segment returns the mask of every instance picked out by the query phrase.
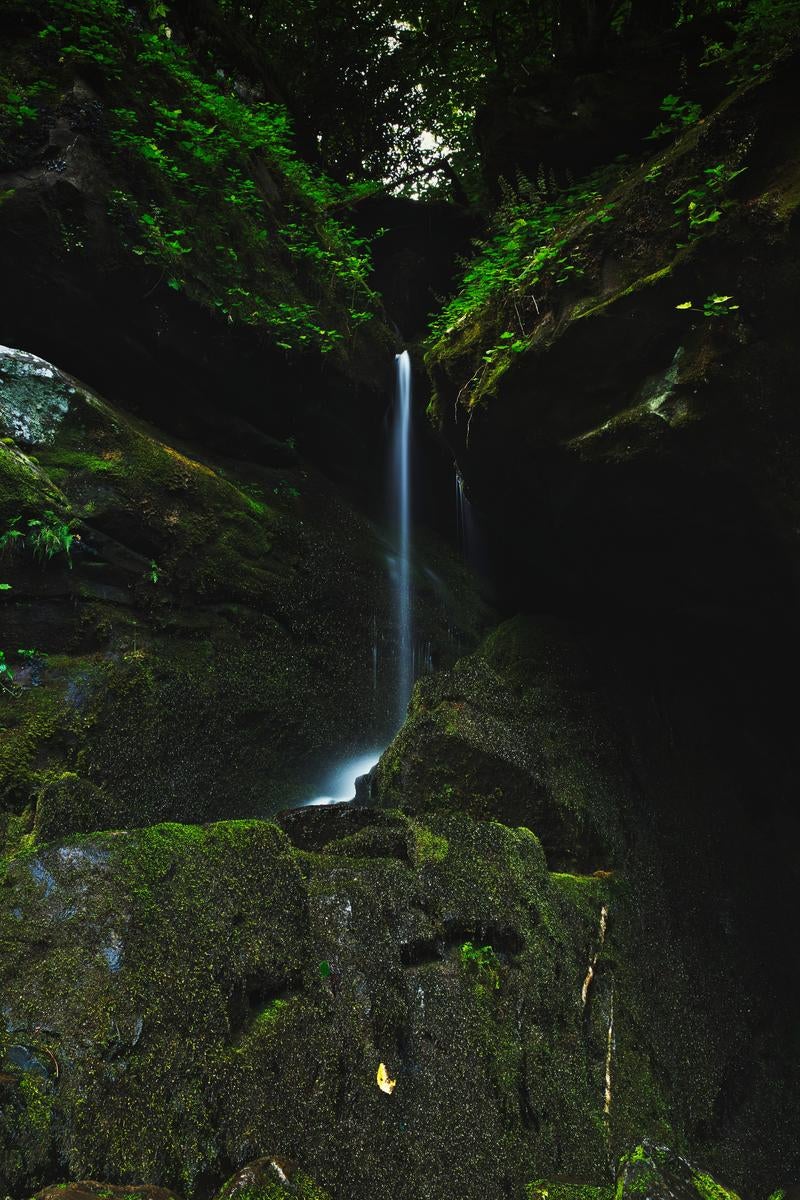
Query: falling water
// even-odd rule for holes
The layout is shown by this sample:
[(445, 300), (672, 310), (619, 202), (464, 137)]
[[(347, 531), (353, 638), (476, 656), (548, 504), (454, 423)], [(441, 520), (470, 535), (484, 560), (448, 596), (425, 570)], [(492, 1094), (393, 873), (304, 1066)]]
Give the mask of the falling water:
[(411, 447), (411, 363), (408, 351), (396, 356), (396, 392), (392, 431), (391, 478), (396, 540), (396, 569), (393, 573), (392, 585), (397, 637), (397, 676), (395, 702), (397, 724), (402, 724), (412, 689), (414, 669), (411, 607), (411, 480), (410, 469)]
[(473, 517), (471, 505), (465, 493), (463, 480), (460, 473), (456, 467), (455, 475), (457, 541), (465, 560), (469, 562), (471, 554), (471, 545), (473, 538)]
[[(411, 366), (408, 352), (396, 355), (396, 392), (391, 431), (391, 453), (390, 476), (393, 553), (389, 559), (395, 643), (386, 657), (397, 663), (392, 702), (392, 719), (397, 728), (403, 723), (416, 672), (433, 670), (433, 647), (429, 641), (414, 645), (412, 623), (411, 544)], [(377, 763), (384, 746), (366, 749), (331, 768), (320, 784), (318, 794), (297, 807), (335, 804), (352, 800), (356, 790), (356, 779), (366, 774)], [(379, 634), (377, 614), (373, 612), (371, 634), (371, 666), (373, 695), (377, 699), (380, 688), (382, 638)]]
[(486, 546), (478, 514), (467, 495), (464, 481), (457, 466), (455, 466), (455, 505), (457, 542), (465, 562), (471, 569), (479, 574), (487, 573)]

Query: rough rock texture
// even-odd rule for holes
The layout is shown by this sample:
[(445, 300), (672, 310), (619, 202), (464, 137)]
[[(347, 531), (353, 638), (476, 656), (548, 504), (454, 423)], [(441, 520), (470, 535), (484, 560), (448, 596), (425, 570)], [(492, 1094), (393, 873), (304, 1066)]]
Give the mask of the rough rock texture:
[(37, 1193), (33, 1200), (150, 1200), (178, 1200), (177, 1196), (169, 1190), (147, 1185), (133, 1185), (119, 1186), (88, 1180), (66, 1184), (62, 1183), (49, 1186)]
[(502, 625), (472, 657), (460, 660), (450, 672), (436, 674), (418, 682), (406, 723), (376, 769), (371, 794), (382, 803), (424, 813), (441, 809), (461, 809), (478, 818), (494, 817), (510, 824), (524, 824), (538, 832), (551, 864), (591, 871), (611, 867), (621, 855), (620, 816), (630, 804), (634, 782), (606, 718), (585, 657), (559, 626), (521, 617)]
[[(391, 727), (392, 619), (385, 538), (282, 442), (282, 464), (273, 444), (251, 443), (251, 460), (220, 459), (167, 440), (35, 356), (3, 349), (0, 356), (0, 534), (4, 536), (0, 575), (12, 588), (3, 593), (2, 649), (14, 678), (0, 693), (0, 810), (11, 841), (35, 825), (39, 837), (167, 819), (201, 820), (216, 816), (266, 814), (309, 794), (325, 763), (369, 748)], [(417, 630), (435, 659), (454, 659), (460, 638), (473, 639), (482, 609), (468, 597), (463, 570), (432, 545), (439, 583), (419, 568)]]
[[(559, 601), (563, 621), (517, 618), (453, 667), (483, 622), (464, 573), (434, 562), (445, 588), (419, 563), (417, 629), (444, 671), (418, 685), (406, 724), (373, 777), (379, 812), (360, 807), (202, 825), (207, 818), (266, 815), (310, 791), (319, 765), (381, 723), (391, 680), (384, 540), (298, 454), (293, 438), (363, 490), (382, 465), (373, 448), (386, 402), (380, 383), (392, 338), (377, 319), (354, 328), (324, 287), (320, 302), (342, 337), (335, 355), (287, 358), (237, 317), (220, 263), (241, 252), (203, 212), (190, 250), (173, 222), (128, 226), (152, 183), (163, 211), (186, 211), (168, 172), (132, 183), (110, 141), (136, 126), (114, 104), (181, 106), (184, 75), (142, 97), (140, 76), (97, 71), (98, 52), (128, 66), (146, 44), (160, 72), (170, 38), (154, 49), (141, 13), (119, 6), (124, 41), (69, 49), (36, 35), (43, 15), (22, 1), (0, 15), (0, 71), (28, 89), (53, 69), (12, 159), (0, 148), (0, 255), (12, 281), (0, 299), (3, 339), (41, 352), (105, 390), (110, 404), (43, 360), (12, 350), (0, 356), (0, 578), (4, 620), (0, 680), (0, 1192), (18, 1200), (60, 1179), (106, 1179), (72, 1186), (76, 1196), (170, 1188), (191, 1200), (224, 1199), (438, 1200), (608, 1200), (619, 1154), (616, 1200), (724, 1200), (732, 1194), (681, 1156), (704, 1163), (750, 1197), (798, 1180), (797, 815), (796, 692), (797, 356), (792, 344), (798, 273), (798, 198), (795, 59), (778, 64), (647, 166), (629, 169), (612, 198), (612, 218), (569, 230), (580, 277), (466, 322), (431, 353), (436, 415), (514, 581), (512, 612)], [(314, 281), (283, 235), (234, 274), (246, 302), (259, 276), (295, 308), (314, 292)], [(261, 162), (246, 193), (276, 233), (292, 190)], [(418, 326), (415, 298), (400, 285), (392, 301)], [(517, 320), (521, 352), (497, 345)]]
[(270, 1158), (263, 1158), (247, 1165), (230, 1178), (217, 1195), (216, 1200), (280, 1200), (293, 1196), (305, 1200), (329, 1200), (329, 1196), (320, 1189), (290, 1160), (277, 1156)]
[[(793, 609), (798, 565), (798, 415), (794, 398), (800, 384), (792, 323), (800, 281), (798, 127), (791, 119), (797, 66), (795, 54), (730, 99), (658, 157), (632, 169), (602, 203), (611, 206), (609, 220), (570, 225), (562, 253), (582, 269), (561, 285), (550, 279), (513, 295), (525, 330), (525, 350), (484, 358), (505, 329), (518, 329), (510, 294), (498, 311), (478, 310), (432, 348), (427, 358), (436, 389), (434, 412), (456, 455), (470, 495), (485, 517), (517, 577), (516, 603), (556, 603), (585, 611), (598, 607), (755, 623), (785, 618)], [(713, 294), (732, 297), (721, 315), (704, 316), (704, 301)]]
[[(479, 650), (450, 670), (417, 683), (406, 723), (378, 764), (371, 781), (374, 799), (422, 815), (466, 807), (485, 820), (496, 812), (540, 830), (550, 869), (591, 872), (619, 889), (610, 920), (617, 948), (598, 980), (613, 999), (616, 1062), (636, 1080), (629, 1094), (616, 1091), (611, 1113), (626, 1128), (640, 1119), (652, 1134), (691, 1152), (748, 1189), (769, 1185), (774, 1162), (782, 1162), (789, 1177), (800, 1169), (779, 1092), (793, 1093), (799, 1073), (796, 1044), (790, 1032), (797, 974), (787, 948), (798, 881), (794, 852), (799, 827), (793, 801), (797, 762), (792, 753), (784, 688), (775, 689), (775, 665), (744, 643), (733, 649), (724, 629), (715, 641), (707, 630), (677, 625), (656, 637), (651, 626), (578, 625), (520, 616), (500, 627)], [(667, 1098), (661, 1086), (688, 1068), (694, 1077)], [(645, 1000), (631, 980), (632, 963), (650, 979)], [(772, 1112), (762, 1135), (752, 1136), (751, 1121), (760, 1124)], [(686, 1141), (675, 1143), (675, 1125), (680, 1122)]]
[[(646, 1140), (621, 1158), (617, 1166), (615, 1187), (567, 1182), (560, 1180), (537, 1180), (525, 1186), (525, 1200), (632, 1200), (643, 1195), (659, 1200), (740, 1200), (735, 1192), (723, 1186), (709, 1174), (667, 1148)], [(294, 1196), (307, 1200), (328, 1200), (327, 1196), (290, 1159), (274, 1156), (256, 1160), (235, 1173), (216, 1194), (214, 1200), (279, 1200), (283, 1197)], [(54, 1185), (41, 1190), (32, 1200), (92, 1200), (95, 1196), (105, 1200), (176, 1200), (174, 1193), (155, 1187), (131, 1185), (123, 1187), (89, 1181)], [(787, 1194), (786, 1189), (778, 1189), (773, 1196), (782, 1198)]]
[[(396, 815), (403, 849), (365, 847), (368, 826), (315, 852), (296, 850), (275, 824), (236, 822), (89, 835), (19, 853), (4, 865), (0, 926), (4, 1030), (0, 1132), (0, 1180), (15, 1198), (58, 1176), (148, 1181), (194, 1195), (257, 1156), (295, 1163), (337, 1200), (373, 1197), (376, 1179), (390, 1179), (397, 1200), (482, 1200), (488, 1195), (519, 1194), (526, 1180), (568, 1176), (607, 1185), (610, 1160), (647, 1133), (683, 1148), (731, 1087), (729, 1068), (747, 1051), (749, 996), (729, 990), (714, 960), (699, 974), (696, 961), (710, 942), (685, 930), (658, 879), (551, 874), (535, 834), (451, 813), (422, 824)], [(790, 1168), (793, 1140), (759, 1080), (752, 1079), (739, 1116), (745, 1124), (736, 1174), (770, 1183)], [(376, 1085), (381, 1062), (397, 1085), (388, 1095)]]
[[(797, 896), (796, 711), (800, 424), (796, 402), (800, 367), (792, 325), (800, 287), (798, 136), (795, 99), (798, 54), (789, 53), (649, 161), (623, 169), (619, 184), (556, 232), (556, 247), (573, 273), (543, 272), (531, 289), (523, 283), (462, 317), (428, 352), (435, 393), (430, 411), (457, 458), (469, 496), (489, 536), (510, 611), (560, 613), (560, 623), (517, 622), (498, 637), (516, 648), (510, 664), (498, 662), (495, 639), (453, 671), (418, 685), (407, 724), (374, 774), (378, 798), (421, 811), (454, 803), (484, 803), (494, 776), (498, 806), (529, 804), (553, 866), (563, 852), (563, 795), (547, 769), (563, 748), (589, 802), (614, 800), (619, 829), (606, 865), (593, 856), (582, 868), (608, 865), (631, 886), (631, 920), (651, 964), (651, 999), (682, 977), (686, 997), (661, 995), (672, 1018), (677, 1005), (697, 1026), (674, 1042), (684, 1065), (704, 1046), (726, 1059), (714, 1087), (698, 1080), (682, 1091), (686, 1142), (650, 1130), (652, 1138), (698, 1160), (748, 1195), (790, 1182), (800, 1169), (786, 1119), (799, 1075), (793, 1009), (800, 977), (790, 954)], [(619, 1057), (671, 1076), (639, 1042), (621, 1047), (623, 1022), (614, 1003)], [(638, 1008), (635, 1025), (670, 1041), (669, 1021)], [(582, 677), (556, 651), (565, 641), (586, 669)], [(769, 1108), (773, 1114), (756, 1138), (751, 1132)], [(656, 1100), (650, 1116), (675, 1117)], [(616, 958), (615, 997), (624, 957)]]

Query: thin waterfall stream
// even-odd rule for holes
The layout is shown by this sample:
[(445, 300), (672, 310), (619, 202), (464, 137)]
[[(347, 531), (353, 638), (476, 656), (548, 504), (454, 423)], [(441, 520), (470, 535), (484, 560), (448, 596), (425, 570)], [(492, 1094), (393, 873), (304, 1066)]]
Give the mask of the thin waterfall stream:
[[(412, 528), (412, 374), (410, 354), (404, 351), (395, 356), (395, 392), (390, 435), (389, 503), (393, 553), (389, 559), (389, 574), (394, 642), (394, 681), (392, 706), (394, 728), (402, 726), (413, 687), (417, 667), (413, 635)], [(363, 751), (335, 766), (324, 780), (324, 792), (300, 807), (346, 802), (354, 799), (357, 779), (371, 771), (385, 749), (385, 742), (380, 747)], [(373, 689), (377, 688), (377, 631), (373, 627)]]
[(392, 462), (391, 489), (394, 502), (394, 518), (397, 553), (393, 582), (393, 595), (396, 626), (397, 652), (397, 670), (395, 712), (398, 727), (402, 725), (413, 685), (414, 664), (413, 659), (411, 560), (411, 412), (412, 394), (410, 354), (405, 351), (396, 356), (396, 392), (392, 439)]

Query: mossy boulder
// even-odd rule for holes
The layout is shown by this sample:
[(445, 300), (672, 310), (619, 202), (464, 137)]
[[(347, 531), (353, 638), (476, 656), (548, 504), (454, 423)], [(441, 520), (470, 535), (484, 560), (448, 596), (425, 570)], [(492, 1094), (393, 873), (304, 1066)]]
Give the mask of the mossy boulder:
[(622, 1157), (618, 1165), (614, 1200), (647, 1196), (651, 1200), (740, 1200), (736, 1192), (723, 1186), (707, 1172), (698, 1168), (671, 1149), (647, 1140)]
[[(160, 826), (138, 834), (108, 834), (21, 856), (6, 869), (5, 898), (15, 896), (2, 937), (6, 962), (17, 978), (7, 1016), (6, 1059), (13, 1066), (12, 1045), (19, 1045), (30, 1055), (17, 1079), (5, 1078), (2, 1176), (6, 1187), (18, 1190), (25, 1175), (47, 1177), (54, 1152), (73, 1176), (194, 1183), (215, 1140), (213, 1114), (225, 1061), (264, 1011), (297, 986), (310, 958), (302, 879), (287, 842), (273, 825), (259, 823), (210, 827)], [(18, 986), (30, 967), (28, 933), (38, 938), (56, 938), (30, 988)], [(187, 954), (186, 935), (191, 929), (195, 949)]]
[[(20, 852), (4, 864), (0, 926), (4, 1012), (0, 1179), (15, 1198), (64, 1175), (166, 1186), (192, 1197), (256, 1158), (299, 1164), (316, 1186), (339, 1200), (366, 1200), (387, 1177), (397, 1199), (482, 1200), (488, 1194), (519, 1193), (529, 1178), (577, 1177), (605, 1185), (609, 1153), (649, 1135), (683, 1146), (694, 1136), (698, 1108), (720, 1096), (730, 1055), (741, 1053), (734, 1005), (693, 973), (693, 947), (679, 936), (664, 900), (629, 879), (551, 874), (533, 832), (441, 813), (422, 824), (394, 814), (395, 843), (365, 848), (356, 835), (328, 840), (316, 851), (296, 849), (276, 825), (257, 821), (94, 834)], [(748, 1108), (753, 1140), (764, 1136), (756, 1115), (763, 1094), (757, 1089)], [(785, 1143), (783, 1124), (770, 1115), (773, 1148)], [(700, 989), (707, 1012), (699, 1016), (692, 1001)], [(652, 981), (660, 963), (668, 966), (655, 993)]]
[(230, 1178), (218, 1193), (214, 1200), (284, 1200), (288, 1197), (297, 1197), (301, 1200), (329, 1200), (328, 1194), (319, 1189), (291, 1160), (278, 1156), (263, 1158), (247, 1165)]
[[(9, 441), (0, 447), (0, 535), (3, 539), (3, 649), (10, 672), (0, 693), (0, 810), (9, 841), (34, 828), (43, 840), (63, 833), (179, 819), (265, 815), (314, 794), (329, 763), (372, 748), (392, 730), (395, 665), (387, 538), (288, 446), (286, 463), (265, 466), (253, 441), (254, 462), (219, 457), (165, 437), (33, 354), (0, 350), (0, 431)], [(455, 660), (460, 637), (474, 642), (485, 608), (466, 588), (466, 571), (432, 538), (424, 551), (436, 561), (436, 577), (418, 568), (416, 619), (418, 635), (441, 663)]]
[[(771, 692), (773, 666), (759, 643), (751, 659), (745, 642), (732, 663), (730, 637), (678, 624), (655, 638), (652, 627), (606, 620), (570, 622), (526, 615), (507, 621), (473, 653), (450, 670), (418, 682), (405, 724), (379, 762), (372, 779), (373, 795), (380, 805), (395, 805), (429, 826), (433, 813), (464, 811), (485, 822), (499, 819), (524, 822), (540, 839), (555, 882), (576, 898), (585, 892), (585, 879), (614, 887), (613, 939), (587, 974), (595, 991), (594, 1036), (601, 1045), (613, 1014), (614, 1078), (610, 1086), (610, 1146), (616, 1156), (627, 1147), (623, 1131), (642, 1121), (652, 1137), (695, 1154), (736, 1181), (758, 1177), (761, 1187), (772, 1186), (775, 1156), (771, 1139), (752, 1139), (751, 1127), (782, 1128), (780, 1077), (793, 1093), (797, 1054), (791, 1008), (770, 998), (794, 993), (785, 952), (797, 875), (790, 847), (795, 844), (794, 759), (785, 750), (784, 692)], [(683, 1079), (678, 1098), (667, 1099), (662, 1072)], [(634, 979), (652, 978), (647, 998)]]
[(417, 683), (406, 723), (380, 761), (373, 778), (372, 794), (380, 804), (426, 813), (442, 809), (464, 810), (477, 818), (495, 818), (533, 828), (545, 846), (550, 863), (590, 871), (612, 867), (621, 852), (620, 815), (630, 802), (633, 784), (620, 744), (602, 710), (602, 701), (585, 654), (556, 622), (519, 616), (498, 627), (472, 656), (460, 660), (450, 671), (422, 679)]
[(179, 1200), (175, 1193), (159, 1187), (133, 1184), (117, 1186), (106, 1183), (88, 1180), (71, 1183), (59, 1183), (44, 1188), (31, 1200)]

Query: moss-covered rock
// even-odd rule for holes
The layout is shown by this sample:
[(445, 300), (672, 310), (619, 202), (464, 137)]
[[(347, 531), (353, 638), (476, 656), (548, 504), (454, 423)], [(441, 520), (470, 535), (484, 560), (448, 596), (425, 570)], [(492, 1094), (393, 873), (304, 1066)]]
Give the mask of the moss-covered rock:
[(499, 627), (472, 656), (460, 660), (451, 671), (421, 679), (417, 685), (406, 723), (377, 766), (371, 790), (379, 803), (423, 813), (444, 809), (467, 811), (476, 818), (495, 818), (532, 827), (545, 845), (550, 863), (592, 870), (611, 867), (621, 851), (620, 816), (630, 801), (632, 782), (619, 745), (602, 711), (602, 704), (584, 655), (557, 624), (519, 616)]
[(736, 1192), (720, 1184), (708, 1173), (696, 1167), (669, 1148), (646, 1141), (621, 1158), (618, 1165), (614, 1200), (646, 1196), (655, 1200), (734, 1200), (739, 1200)]
[[(229, 1059), (278, 997), (294, 992), (311, 969), (302, 878), (287, 843), (274, 825), (245, 823), (210, 827), (159, 826), (138, 834), (109, 834), (23, 855), (8, 865), (4, 886), (10, 906), (2, 938), (10, 978), (17, 978), (6, 1020), (6, 1063), (24, 1062), (20, 1075), (5, 1084), (2, 1171), (6, 1188), (17, 1190), (27, 1174), (42, 1179), (54, 1150), (72, 1176), (194, 1183), (199, 1173), (215, 1159), (215, 1100)], [(32, 967), (28, 937), (48, 940), (58, 933), (29, 987), (19, 985)], [(28, 1060), (12, 1053), (14, 1044), (26, 1050)], [(190, 930), (195, 950), (186, 948)]]
[[(523, 261), (519, 281), (465, 317), (427, 355), (437, 395), (431, 411), (457, 457), (469, 496), (514, 567), (520, 606), (533, 589), (543, 606), (687, 614), (727, 613), (736, 623), (789, 617), (797, 575), (798, 479), (797, 356), (788, 330), (800, 283), (797, 231), (797, 131), (781, 120), (794, 86), (798, 58), (793, 50), (649, 161), (625, 166), (621, 180), (553, 234), (566, 240), (559, 252), (581, 267), (568, 281), (525, 282)], [(518, 318), (525, 327), (514, 352), (503, 348), (502, 331), (518, 330)]]
[(37, 1193), (33, 1200), (179, 1200), (175, 1193), (165, 1189), (153, 1186), (131, 1184), (123, 1186), (118, 1186), (98, 1181), (79, 1181), (72, 1183), (61, 1183), (48, 1186)]
[[(777, 1076), (792, 1093), (797, 1053), (790, 1008), (769, 997), (793, 993), (784, 949), (797, 876), (787, 845), (794, 845), (793, 768), (786, 756), (781, 692), (766, 706), (771, 667), (759, 651), (751, 663), (743, 646), (734, 665), (726, 636), (716, 646), (706, 632), (679, 627), (658, 643), (650, 630), (525, 616), (508, 621), (476, 651), (449, 671), (418, 682), (406, 722), (376, 768), (371, 787), (378, 802), (404, 808), (429, 825), (432, 813), (464, 809), (485, 822), (497, 817), (525, 822), (541, 840), (555, 884), (595, 922), (597, 949), (587, 959), (583, 986), (594, 998), (588, 1020), (597, 1049), (595, 1065), (612, 1155), (623, 1152), (628, 1131), (638, 1124), (663, 1143), (689, 1151), (735, 1181), (758, 1179), (762, 1188), (774, 1184), (774, 1130), (786, 1137)], [(615, 901), (606, 913), (593, 887), (612, 886)], [(763, 794), (758, 825), (754, 834), (752, 796)], [(475, 854), (475, 878), (481, 879), (480, 855)]]
[(230, 1178), (218, 1193), (214, 1200), (283, 1200), (287, 1197), (298, 1197), (302, 1200), (329, 1200), (328, 1195), (316, 1186), (310, 1178), (298, 1168), (296, 1164), (280, 1156), (263, 1158), (249, 1164)]
[(617, 1166), (615, 1187), (560, 1181), (538, 1180), (526, 1186), (526, 1200), (639, 1200), (644, 1196), (651, 1200), (707, 1200), (740, 1200), (735, 1192), (722, 1186), (708, 1173), (698, 1168), (671, 1149), (646, 1140), (621, 1158)]
[[(4, 1012), (0, 1177), (7, 1193), (18, 1197), (62, 1175), (151, 1183), (194, 1195), (254, 1158), (296, 1162), (317, 1187), (341, 1200), (366, 1200), (387, 1177), (397, 1199), (480, 1200), (536, 1178), (583, 1178), (605, 1187), (609, 1155), (649, 1134), (684, 1147), (697, 1125), (686, 1096), (721, 1094), (731, 1053), (740, 1053), (735, 1002), (707, 991), (705, 977), (692, 975), (692, 946), (679, 938), (664, 897), (623, 879), (551, 874), (534, 833), (455, 814), (439, 814), (422, 825), (395, 814), (391, 820), (406, 844), (365, 845), (357, 835), (327, 841), (321, 850), (298, 850), (275, 825), (259, 822), (153, 828), (75, 838), (21, 851), (4, 864), (0, 926)], [(764, 1135), (756, 1115), (764, 1094), (757, 1088), (747, 1109), (754, 1141)], [(770, 1114), (773, 1155), (785, 1155), (786, 1129)], [(395, 1086), (388, 1093), (378, 1085), (381, 1063)], [(667, 966), (656, 992), (652, 987), (658, 961)], [(693, 999), (700, 995), (707, 1012), (699, 1019)], [(659, 930), (658, 947), (651, 946), (649, 924)], [(377, 812), (374, 829), (390, 828)]]
[[(368, 750), (391, 730), (395, 671), (386, 538), (287, 446), (287, 462), (278, 466), (219, 458), (173, 443), (32, 354), (0, 350), (0, 430), (11, 444), (0, 447), (0, 535), (3, 539), (3, 649), (13, 678), (0, 692), (0, 809), (10, 841), (35, 826), (40, 837), (177, 818), (188, 820), (270, 813), (312, 793), (329, 761)], [(460, 636), (473, 641), (484, 616), (465, 587), (466, 573), (440, 546), (432, 546), (437, 578), (418, 570), (417, 633), (440, 661), (453, 661)]]

